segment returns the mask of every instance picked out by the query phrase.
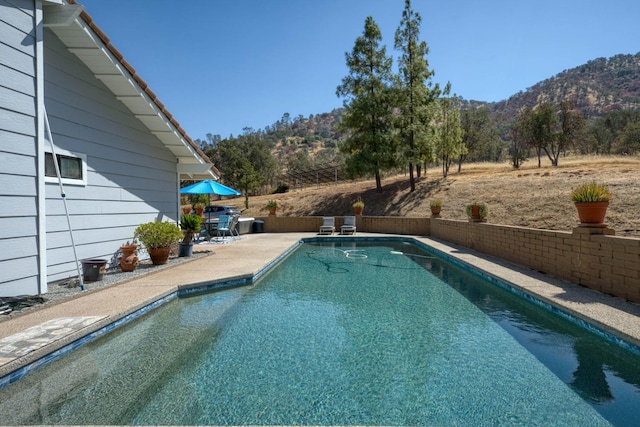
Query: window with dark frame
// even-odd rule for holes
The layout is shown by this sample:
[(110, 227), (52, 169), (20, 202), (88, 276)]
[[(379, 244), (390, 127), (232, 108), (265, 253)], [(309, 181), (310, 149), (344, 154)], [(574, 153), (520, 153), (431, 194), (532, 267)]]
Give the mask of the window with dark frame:
[[(60, 170), (61, 178), (81, 180), (83, 179), (83, 173), (82, 160), (81, 158), (63, 155), (56, 155), (56, 156)], [(53, 162), (53, 154), (48, 152), (45, 155), (45, 176), (50, 177), (57, 177), (55, 166)]]

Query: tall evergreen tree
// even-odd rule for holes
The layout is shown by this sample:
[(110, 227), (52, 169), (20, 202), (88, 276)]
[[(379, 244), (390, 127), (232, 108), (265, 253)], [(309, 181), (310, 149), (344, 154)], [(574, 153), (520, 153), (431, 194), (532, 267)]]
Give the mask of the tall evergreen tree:
[(382, 192), (381, 173), (397, 165), (392, 121), (393, 105), (391, 98), (392, 60), (386, 53), (386, 48), (380, 45), (382, 38), (381, 31), (372, 17), (366, 17), (363, 35), (358, 37), (351, 53), (345, 53), (349, 73), (342, 81), (336, 92), (337, 96), (345, 98), (344, 104), (346, 110), (339, 127), (349, 134), (340, 147), (341, 151), (347, 154), (347, 169), (355, 175), (374, 174), (377, 192)]
[(430, 70), (426, 56), (429, 51), (427, 44), (419, 39), (421, 16), (411, 8), (411, 0), (405, 0), (405, 6), (400, 25), (395, 34), (395, 48), (401, 52), (399, 63), (400, 82), (398, 106), (400, 111), (399, 120), (399, 127), (403, 143), (403, 157), (409, 168), (411, 191), (415, 191), (414, 165), (418, 168), (423, 161), (430, 161), (433, 157), (432, 138), (429, 138), (430, 126), (430, 105), (434, 103), (440, 94), (439, 85), (432, 85), (431, 80), (434, 72)]
[(457, 96), (449, 97), (450, 89), (450, 83), (447, 83), (444, 92), (445, 96), (439, 99), (439, 109), (437, 119), (438, 127), (436, 133), (436, 153), (442, 164), (442, 169), (443, 177), (447, 177), (451, 164), (467, 151), (463, 143), (463, 132), (460, 121), (460, 115), (459, 104)]

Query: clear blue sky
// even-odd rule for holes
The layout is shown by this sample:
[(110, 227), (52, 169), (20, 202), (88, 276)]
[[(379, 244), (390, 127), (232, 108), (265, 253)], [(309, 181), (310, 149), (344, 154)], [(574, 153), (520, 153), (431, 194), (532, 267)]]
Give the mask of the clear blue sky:
[[(344, 53), (352, 50), (356, 38), (363, 33), (365, 17), (372, 16), (382, 31), (383, 40), (396, 65), (398, 53), (393, 50), (393, 40), (404, 6), (404, 0), (78, 0), (193, 139), (205, 139), (206, 133), (238, 136), (246, 126), (258, 130), (277, 121), (286, 112), (293, 116), (323, 113), (342, 106), (342, 100), (336, 97), (335, 90), (347, 72)], [(434, 82), (451, 82), (453, 91), (464, 98), (485, 101), (500, 101), (558, 73), (596, 58), (640, 52), (640, 0), (412, 0), (413, 8), (422, 15), (421, 37), (431, 49), (427, 59), (435, 73)]]

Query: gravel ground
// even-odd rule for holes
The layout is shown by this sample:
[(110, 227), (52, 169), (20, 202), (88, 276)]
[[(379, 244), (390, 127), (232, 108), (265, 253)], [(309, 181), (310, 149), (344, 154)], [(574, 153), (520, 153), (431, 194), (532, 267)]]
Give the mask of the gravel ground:
[(16, 314), (30, 309), (76, 297), (87, 291), (93, 291), (105, 287), (110, 286), (171, 267), (184, 262), (190, 261), (196, 258), (207, 256), (213, 251), (203, 252), (194, 252), (192, 257), (170, 257), (168, 263), (163, 265), (153, 265), (150, 260), (143, 260), (133, 272), (122, 272), (118, 266), (114, 268), (109, 268), (105, 273), (102, 280), (98, 281), (84, 282), (85, 290), (81, 290), (79, 286), (79, 281), (77, 277), (63, 283), (54, 284), (50, 284), (47, 293), (40, 296), (25, 296), (10, 298), (0, 298), (0, 319), (5, 315)]

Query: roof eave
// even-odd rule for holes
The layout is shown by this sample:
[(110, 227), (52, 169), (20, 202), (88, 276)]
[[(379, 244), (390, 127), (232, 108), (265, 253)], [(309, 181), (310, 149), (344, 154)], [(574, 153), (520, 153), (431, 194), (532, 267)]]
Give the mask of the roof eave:
[(109, 90), (176, 156), (179, 165), (178, 172), (190, 179), (219, 179), (220, 174), (207, 156), (193, 141), (128, 62), (124, 59), (122, 54), (112, 45), (109, 39), (93, 21), (92, 17), (74, 0), (66, 0), (67, 4), (50, 4), (44, 6), (44, 26), (50, 28), (72, 53), (76, 55)]

